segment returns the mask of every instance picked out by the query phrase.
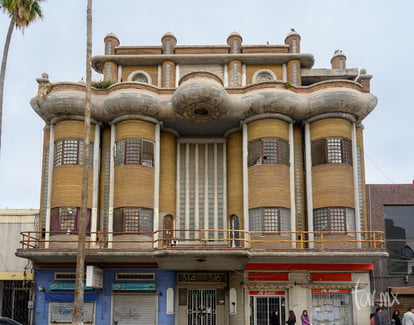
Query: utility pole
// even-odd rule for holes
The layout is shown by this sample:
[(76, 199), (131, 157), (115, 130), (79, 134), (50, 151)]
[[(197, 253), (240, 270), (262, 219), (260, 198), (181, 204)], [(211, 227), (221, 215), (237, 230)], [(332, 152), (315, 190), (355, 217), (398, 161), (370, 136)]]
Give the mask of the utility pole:
[(88, 191), (89, 165), (90, 122), (91, 93), (92, 47), (92, 0), (87, 0), (87, 35), (86, 58), (86, 85), (84, 122), (83, 161), (82, 191), (81, 196), (80, 227), (78, 231), (78, 238), (77, 261), (76, 268), (75, 291), (73, 310), (72, 325), (83, 325), (84, 305), (84, 289), (85, 267), (86, 222), (87, 221)]

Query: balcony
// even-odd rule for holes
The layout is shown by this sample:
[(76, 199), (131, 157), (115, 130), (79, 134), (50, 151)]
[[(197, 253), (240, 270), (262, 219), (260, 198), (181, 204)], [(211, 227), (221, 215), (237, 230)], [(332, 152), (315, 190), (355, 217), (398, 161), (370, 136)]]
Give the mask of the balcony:
[[(180, 270), (191, 268), (199, 270), (207, 270), (243, 269), (246, 262), (274, 262), (282, 263), (291, 262), (293, 258), (298, 258), (301, 263), (366, 263), (370, 263), (388, 256), (384, 243), (383, 233), (376, 231), (352, 232), (267, 232), (219, 230), (188, 229), (184, 230), (160, 230), (149, 233), (134, 233), (98, 232), (86, 233), (85, 248), (85, 255), (86, 263), (93, 263), (103, 265), (132, 263), (139, 264), (152, 263), (156, 267)], [(78, 244), (78, 235), (74, 233), (40, 232), (22, 232), (21, 248), (17, 250), (17, 256), (31, 259), (35, 263), (41, 264), (54, 263), (75, 263)]]
[[(293, 232), (249, 231), (190, 229), (182, 230), (161, 230), (146, 233), (142, 232), (137, 233), (131, 232), (90, 232), (86, 234), (85, 246), (87, 250), (105, 250), (109, 251), (122, 250), (127, 251), (131, 250), (135, 251), (139, 250), (143, 251), (166, 250), (172, 249), (176, 250), (193, 248), (194, 249), (212, 249), (231, 250), (235, 249), (280, 251), (291, 250), (311, 251), (318, 250), (383, 250), (385, 242), (383, 236), (383, 232), (375, 231), (352, 232), (332, 231), (309, 232), (305, 231)], [(19, 251), (38, 250), (48, 250), (65, 251), (76, 250), (78, 246), (78, 233), (64, 232), (39, 232), (29, 231), (22, 233), (21, 247)]]

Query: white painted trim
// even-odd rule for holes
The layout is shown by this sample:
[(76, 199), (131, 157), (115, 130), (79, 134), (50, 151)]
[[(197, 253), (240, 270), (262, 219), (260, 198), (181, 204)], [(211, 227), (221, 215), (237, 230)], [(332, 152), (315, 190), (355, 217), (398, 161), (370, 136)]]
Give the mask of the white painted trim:
[(153, 217), (154, 222), (153, 224), (154, 238), (155, 242), (158, 242), (159, 234), (158, 232), (160, 220), (159, 219), (159, 194), (160, 184), (160, 125), (158, 122), (155, 126), (155, 138), (154, 151), (155, 149), (154, 156), (154, 212)]
[[(223, 145), (223, 196), (223, 229), (228, 229), (229, 222), (228, 221), (227, 199), (227, 146), (225, 142)], [(226, 233), (225, 237), (227, 238), (228, 236)]]
[(198, 178), (199, 172), (199, 144), (195, 144), (195, 154), (194, 152), (195, 167), (194, 176), (195, 174), (194, 181), (195, 192), (194, 213), (195, 217), (194, 218), (194, 225), (195, 229), (200, 229), (199, 210), (200, 199), (198, 198), (200, 197), (199, 192), (199, 176)]
[[(242, 151), (243, 157), (242, 156), (243, 169), (243, 198), (244, 230), (249, 232), (249, 219), (248, 194), (249, 196), (248, 189), (248, 162), (247, 164), (248, 156), (248, 127), (246, 123), (243, 123), (242, 130)], [(244, 243), (245, 247), (248, 247), (248, 238), (244, 238)]]
[(291, 204), (290, 213), (291, 228), (292, 234), (291, 233), (292, 244), (292, 248), (296, 248), (296, 212), (295, 177), (295, 173), (294, 144), (293, 123), (289, 123), (289, 139), (290, 161), (289, 173), (290, 179), (290, 206)]
[(51, 198), (52, 188), (53, 168), (54, 146), (54, 125), (52, 124), (51, 123), (50, 128), (49, 145), (48, 170), (48, 178), (47, 191), (46, 214), (46, 221), (45, 226), (46, 230), (45, 239), (45, 248), (49, 248), (50, 231), (52, 230), (50, 229), (51, 223)]
[(157, 76), (158, 74), (158, 80), (157, 84), (158, 88), (161, 88), (162, 84), (162, 67), (160, 63), (158, 66)]
[(285, 62), (282, 66), (282, 80), (283, 82), (287, 82), (287, 66)]
[[(187, 142), (185, 149), (185, 167), (186, 165), (185, 172), (185, 223), (185, 229), (189, 230), (190, 226), (190, 207), (189, 203), (190, 203), (189, 182), (190, 172), (189, 167), (190, 159), (189, 154), (190, 150), (189, 149), (189, 145)], [(190, 238), (189, 233), (190, 232), (186, 231), (185, 234), (185, 238)]]
[(177, 88), (179, 86), (180, 74), (180, 65), (178, 64), (176, 64), (175, 79), (175, 87)]
[(100, 125), (95, 123), (95, 131), (94, 146), (93, 169), (93, 176), (92, 199), (91, 223), (91, 242), (95, 242), (97, 238), (96, 230), (97, 232), (98, 208), (98, 202), (99, 184), (100, 162), (100, 149)]
[(115, 144), (116, 126), (115, 124), (111, 124), (111, 128), (110, 151), (110, 164), (109, 187), (109, 198), (108, 221), (108, 248), (112, 248), (113, 234), (112, 235), (113, 229), (113, 213), (114, 205), (113, 207), (114, 201), (114, 163), (115, 165), (114, 158)]
[(224, 87), (227, 88), (228, 88), (229, 84), (228, 73), (228, 64), (224, 64)]
[[(218, 230), (218, 151), (217, 144), (216, 142), (213, 146), (213, 163), (214, 161), (213, 170), (213, 186), (214, 190), (213, 199), (213, 209), (214, 221), (213, 219), (214, 230)], [(218, 236), (218, 234), (216, 231), (215, 233), (215, 237), (217, 240)]]
[(361, 229), (360, 224), (361, 226), (361, 220), (359, 200), (360, 192), (359, 194), (358, 170), (357, 147), (356, 129), (356, 125), (354, 122), (352, 125), (352, 148), (353, 170), (354, 192), (354, 198), (355, 220), (355, 230), (357, 231), (356, 235), (357, 245), (358, 249), (362, 247), (361, 238), (361, 232), (360, 234)]
[(122, 82), (122, 65), (118, 65), (118, 82)]
[(307, 220), (308, 222), (307, 226), (309, 233), (309, 248), (314, 248), (313, 219), (313, 202), (312, 179), (312, 167), (311, 150), (310, 131), (310, 127), (309, 123), (305, 123), (305, 158), (306, 180), (306, 190), (307, 196), (306, 195), (307, 204), (307, 212), (308, 216)]
[(245, 87), (246, 85), (246, 64), (242, 64), (242, 87)]
[(181, 226), (180, 222), (180, 218), (182, 218), (181, 214), (181, 210), (180, 201), (181, 200), (180, 193), (180, 187), (181, 181), (180, 168), (181, 160), (180, 149), (180, 145), (177, 140), (176, 145), (177, 158), (176, 173), (177, 180), (176, 185), (176, 209), (175, 224), (175, 228), (179, 230)]

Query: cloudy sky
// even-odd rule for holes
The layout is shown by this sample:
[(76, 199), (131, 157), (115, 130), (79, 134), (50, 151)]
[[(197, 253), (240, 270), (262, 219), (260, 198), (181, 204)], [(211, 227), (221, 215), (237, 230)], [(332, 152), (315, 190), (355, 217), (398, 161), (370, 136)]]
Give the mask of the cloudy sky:
[[(414, 20), (414, 0), (349, 0), (343, 1), (321, 0), (278, 1), (272, 0), (177, 0), (173, 1), (95, 0), (93, 7), (93, 55), (102, 55), (104, 50), (103, 43), (104, 36), (111, 32), (117, 35), (122, 45), (159, 45), (163, 33), (171, 32), (177, 37), (178, 45), (225, 44), (230, 32), (236, 31), (242, 35), (244, 44), (283, 44), (285, 37), (293, 26), (301, 36), (301, 52), (314, 54), (316, 68), (329, 68), (332, 55), (336, 49), (340, 49), (347, 55), (347, 68), (364, 68), (372, 75), (371, 90), (378, 98), (378, 106), (363, 122), (365, 126), (365, 159), (367, 183), (411, 183), (414, 178), (414, 110), (412, 96), (414, 69), (412, 64)], [(44, 123), (34, 112), (29, 103), (37, 91), (36, 79), (45, 71), (52, 82), (65, 81), (77, 82), (85, 76), (86, 16), (86, 0), (63, 1), (49, 0), (42, 3), (44, 19), (36, 22), (23, 33), (15, 31), (12, 38), (6, 75), (3, 114), (3, 129), (0, 159), (0, 208), (38, 208), (40, 199), (42, 133)], [(7, 14), (0, 13), (0, 44), (2, 49), (9, 21)], [(101, 75), (94, 73), (93, 80), (100, 80)]]

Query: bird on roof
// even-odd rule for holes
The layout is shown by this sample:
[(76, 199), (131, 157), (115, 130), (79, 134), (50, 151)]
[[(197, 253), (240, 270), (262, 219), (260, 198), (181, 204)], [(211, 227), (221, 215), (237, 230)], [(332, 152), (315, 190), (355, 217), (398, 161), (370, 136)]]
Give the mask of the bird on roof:
[(295, 32), (295, 29), (293, 28), (289, 29), (292, 31), (290, 32)]

